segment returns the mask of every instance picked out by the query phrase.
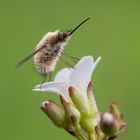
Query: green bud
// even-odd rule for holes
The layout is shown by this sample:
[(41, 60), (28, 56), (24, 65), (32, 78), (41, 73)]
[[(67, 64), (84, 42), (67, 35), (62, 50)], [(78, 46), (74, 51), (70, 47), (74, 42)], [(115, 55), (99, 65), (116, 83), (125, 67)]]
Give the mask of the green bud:
[(113, 115), (114, 114), (108, 113), (110, 112), (106, 112), (102, 114), (101, 117), (100, 123), (100, 127), (103, 133), (108, 136), (116, 136), (114, 135), (118, 134), (119, 130), (119, 125), (117, 121)]
[(88, 100), (85, 100), (75, 88), (71, 87), (69, 87), (69, 94), (70, 96), (72, 101), (76, 107), (80, 112), (82, 116), (89, 116), (90, 114), (90, 112)]
[(48, 101), (46, 101), (42, 103), (41, 109), (52, 121), (57, 127), (61, 127), (65, 128), (67, 124), (66, 121), (64, 109), (58, 105), (54, 102), (50, 100)]
[(93, 118), (97, 121), (95, 125), (96, 126), (99, 121), (100, 117), (99, 119), (99, 114), (95, 99), (93, 93), (93, 87), (91, 81), (90, 81), (87, 88), (87, 95), (89, 103), (90, 110), (92, 117)]
[(72, 123), (75, 127), (75, 128), (79, 129), (80, 127), (80, 121), (81, 115), (79, 111), (70, 103), (66, 103), (65, 106), (65, 110), (66, 116), (70, 123)]
[(67, 102), (63, 96), (61, 94), (60, 96), (60, 100), (63, 107), (64, 107)]
[(88, 98), (87, 100), (82, 97), (78, 91), (72, 87), (69, 88), (69, 93), (72, 101), (75, 105), (78, 110), (79, 110), (81, 114), (81, 118), (80, 123), (81, 127), (88, 133), (93, 133), (95, 125), (96, 124), (97, 124), (96, 120), (93, 118), (90, 108)]
[(81, 118), (81, 123), (80, 123), (82, 128), (88, 133), (90, 133), (90, 134), (94, 132), (95, 124), (96, 123), (94, 119), (90, 117), (84, 117), (86, 118)]

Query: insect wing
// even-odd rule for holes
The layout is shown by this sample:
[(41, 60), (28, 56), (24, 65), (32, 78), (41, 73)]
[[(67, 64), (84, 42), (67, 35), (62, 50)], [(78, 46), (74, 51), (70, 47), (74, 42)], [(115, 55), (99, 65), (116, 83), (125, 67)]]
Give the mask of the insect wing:
[(37, 53), (44, 48), (48, 46), (46, 45), (43, 46), (32, 53), (24, 59), (17, 64), (16, 67), (17, 68), (18, 68), (26, 62), (31, 58)]

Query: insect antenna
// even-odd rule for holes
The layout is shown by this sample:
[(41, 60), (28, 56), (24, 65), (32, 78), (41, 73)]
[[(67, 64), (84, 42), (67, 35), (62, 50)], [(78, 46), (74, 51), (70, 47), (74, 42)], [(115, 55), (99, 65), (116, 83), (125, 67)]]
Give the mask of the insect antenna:
[(90, 19), (91, 18), (88, 18), (86, 19), (73, 29), (69, 34), (69, 36), (73, 34), (81, 25)]

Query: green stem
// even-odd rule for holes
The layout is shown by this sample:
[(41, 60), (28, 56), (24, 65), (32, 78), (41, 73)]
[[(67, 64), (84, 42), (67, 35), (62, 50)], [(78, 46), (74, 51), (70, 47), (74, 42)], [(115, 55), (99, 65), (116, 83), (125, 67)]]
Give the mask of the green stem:
[(83, 140), (87, 140), (87, 139), (83, 133), (79, 130), (78, 131), (79, 137)]
[(89, 134), (89, 140), (96, 140), (94, 133), (90, 133), (92, 134)]
[(79, 140), (84, 140), (79, 136), (76, 138)]

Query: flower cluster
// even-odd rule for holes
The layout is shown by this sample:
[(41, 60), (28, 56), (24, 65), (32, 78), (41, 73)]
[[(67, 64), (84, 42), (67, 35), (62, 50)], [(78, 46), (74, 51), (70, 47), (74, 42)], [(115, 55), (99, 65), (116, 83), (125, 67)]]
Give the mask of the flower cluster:
[(43, 102), (41, 108), (44, 113), (48, 116), (57, 127), (59, 127), (63, 128), (72, 135), (76, 137), (77, 139), (82, 140), (112, 140), (117, 137), (120, 133), (124, 131), (126, 127), (126, 124), (123, 119), (122, 115), (119, 110), (116, 104), (114, 103), (111, 105), (108, 111), (104, 113), (100, 113), (98, 110), (95, 99), (93, 93), (91, 78), (93, 72), (100, 61), (101, 57), (97, 58), (95, 62), (91, 56), (85, 56), (76, 64), (74, 68), (69, 68), (71, 69), (66, 68), (62, 69), (55, 77), (54, 81), (42, 84), (43, 85), (37, 85), (34, 89), (34, 91), (42, 91), (47, 92), (45, 91), (57, 93), (60, 97), (61, 103), (61, 105), (59, 105), (53, 101), (50, 100)]

